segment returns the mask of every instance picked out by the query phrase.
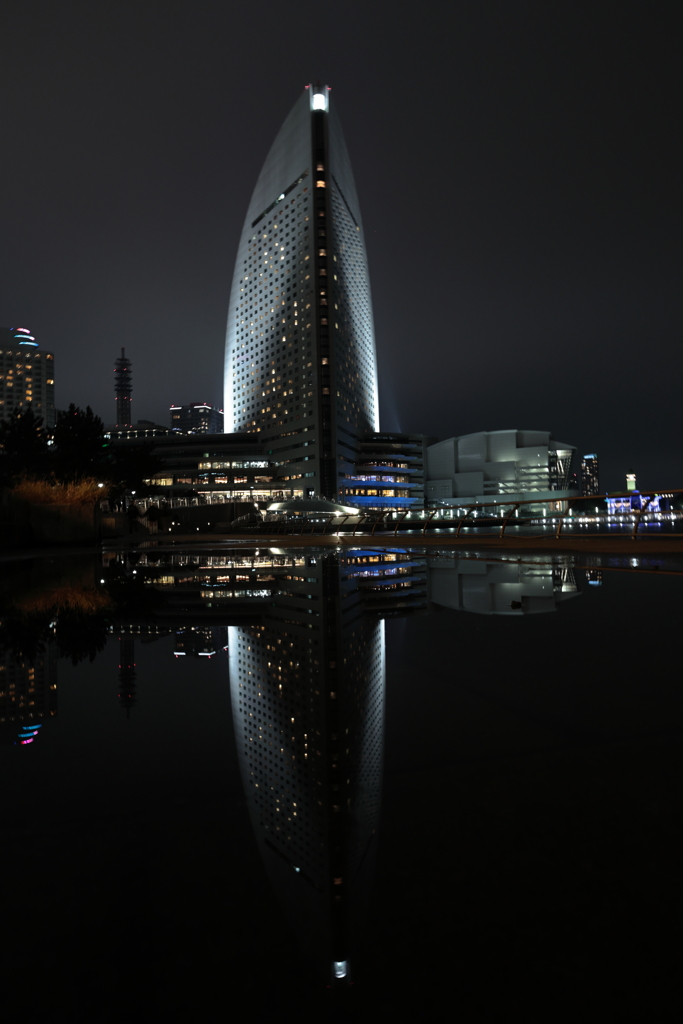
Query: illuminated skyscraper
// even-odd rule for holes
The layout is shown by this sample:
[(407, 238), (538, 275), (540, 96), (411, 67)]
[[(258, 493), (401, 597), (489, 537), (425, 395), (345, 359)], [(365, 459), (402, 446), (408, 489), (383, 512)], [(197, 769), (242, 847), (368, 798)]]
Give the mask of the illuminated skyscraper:
[(582, 494), (585, 496), (595, 495), (599, 494), (599, 473), (598, 458), (597, 454), (588, 454), (583, 456), (581, 464), (581, 476)]
[(48, 429), (54, 428), (56, 422), (54, 384), (54, 355), (50, 352), (38, 352), (38, 342), (27, 328), (0, 328), (0, 419), (7, 418), (14, 409), (25, 412), (30, 408)]
[(347, 150), (328, 87), (308, 86), (289, 114), (271, 148), (252, 195), (238, 249), (231, 293), (225, 352), (224, 387), (225, 432), (257, 431), (282, 476), (300, 481), (304, 495), (338, 496), (340, 476), (353, 471), (358, 439), (367, 432), (379, 430), (376, 357), (369, 280), (360, 210)]
[(125, 357), (125, 349), (122, 348), (120, 357), (115, 360), (116, 427), (132, 427), (132, 382), (131, 361)]

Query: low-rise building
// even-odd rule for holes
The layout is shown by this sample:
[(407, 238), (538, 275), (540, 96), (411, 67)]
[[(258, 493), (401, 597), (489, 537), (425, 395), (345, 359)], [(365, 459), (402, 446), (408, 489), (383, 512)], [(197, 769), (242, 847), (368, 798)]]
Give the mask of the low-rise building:
[(114, 441), (133, 440), (148, 440), (157, 437), (165, 437), (172, 433), (170, 429), (148, 420), (138, 420), (136, 424), (125, 427), (114, 426), (106, 429), (105, 436), (108, 440)]
[(663, 494), (659, 495), (643, 494), (639, 491), (635, 490), (626, 494), (608, 495), (606, 499), (609, 515), (629, 514), (642, 511), (652, 513), (669, 512), (671, 508), (671, 501), (673, 494)]
[[(156, 498), (173, 504), (174, 498), (185, 501), (188, 497), (206, 504), (244, 503), (249, 501), (263, 507), (273, 501), (302, 497), (301, 481), (287, 472), (281, 477), (281, 467), (269, 457), (260, 438), (255, 434), (198, 434), (180, 435), (168, 430), (163, 436), (154, 435), (149, 437), (152, 451), (161, 461), (163, 467), (149, 482), (156, 492)], [(110, 435), (113, 445), (138, 445), (145, 435), (131, 436), (131, 431), (112, 431)]]
[[(566, 499), (577, 496), (578, 490), (569, 486), (574, 447), (555, 441), (547, 431), (504, 430), (477, 433), (451, 438), (428, 447), (425, 490), (427, 504), (456, 507), (460, 505), (485, 504), (504, 501), (528, 503), (531, 509), (536, 502), (556, 499), (558, 510)], [(556, 506), (548, 505), (550, 511)]]
[(339, 478), (340, 500), (347, 504), (367, 510), (376, 510), (422, 508), (425, 500), (424, 479), (425, 456), (428, 444), (435, 439), (422, 435), (393, 432), (372, 432), (364, 435), (354, 448), (355, 466), (349, 461), (348, 471)]

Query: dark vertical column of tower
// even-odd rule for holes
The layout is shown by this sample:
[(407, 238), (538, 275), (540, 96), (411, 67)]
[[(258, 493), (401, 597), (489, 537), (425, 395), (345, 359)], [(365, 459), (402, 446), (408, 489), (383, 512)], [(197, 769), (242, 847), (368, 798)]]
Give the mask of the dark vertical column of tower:
[(127, 427), (132, 426), (132, 380), (131, 361), (125, 357), (125, 349), (121, 348), (121, 356), (115, 360), (115, 389), (116, 411), (116, 427)]
[(312, 111), (312, 161), (315, 168), (315, 180), (313, 216), (316, 320), (318, 324), (318, 350), (317, 369), (319, 377), (317, 391), (319, 438), (320, 494), (333, 500), (337, 495), (337, 427), (332, 397), (335, 393), (335, 360), (330, 358), (328, 263), (328, 233), (330, 229), (329, 191), (327, 187), (326, 170), (329, 166), (327, 120), (325, 110), (317, 109)]
[(136, 702), (136, 679), (134, 647), (134, 640), (132, 636), (122, 635), (119, 639), (120, 646), (119, 669), (119, 702), (121, 707), (125, 709), (127, 718), (130, 718), (130, 710)]

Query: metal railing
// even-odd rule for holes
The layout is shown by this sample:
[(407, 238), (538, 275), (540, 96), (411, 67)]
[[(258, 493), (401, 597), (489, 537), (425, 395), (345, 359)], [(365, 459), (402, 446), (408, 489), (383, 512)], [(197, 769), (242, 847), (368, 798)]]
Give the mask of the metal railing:
[[(647, 512), (656, 497), (683, 494), (683, 487), (674, 489), (640, 491), (641, 507), (623, 511), (590, 513), (589, 517), (572, 515), (583, 502), (603, 502), (604, 496), (596, 495), (555, 498), (477, 502), (452, 506), (444, 505), (424, 509), (389, 510), (327, 515), (317, 514), (287, 518), (277, 522), (262, 520), (250, 524), (250, 533), (264, 527), (270, 534), (316, 534), (329, 535), (350, 532), (352, 536), (376, 536), (387, 532), (397, 537), (400, 531), (419, 531), (424, 538), (428, 529), (444, 529), (455, 530), (456, 540), (464, 527), (468, 530), (498, 529), (498, 537), (503, 540), (510, 525), (539, 527), (538, 536), (552, 536), (558, 541), (571, 523), (585, 525), (587, 521), (598, 525), (633, 524), (630, 537), (636, 541), (642, 523), (649, 518), (683, 519), (683, 512)], [(613, 498), (630, 497), (631, 492), (609, 496)], [(539, 518), (539, 506), (551, 512)]]

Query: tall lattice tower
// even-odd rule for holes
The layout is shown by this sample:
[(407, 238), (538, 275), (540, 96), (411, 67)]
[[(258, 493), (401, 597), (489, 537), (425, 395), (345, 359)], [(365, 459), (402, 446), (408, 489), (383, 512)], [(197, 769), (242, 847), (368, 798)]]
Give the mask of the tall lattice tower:
[(115, 360), (115, 381), (116, 427), (132, 427), (132, 420), (131, 416), (132, 410), (132, 363), (125, 355), (125, 349), (122, 348), (120, 357)]

